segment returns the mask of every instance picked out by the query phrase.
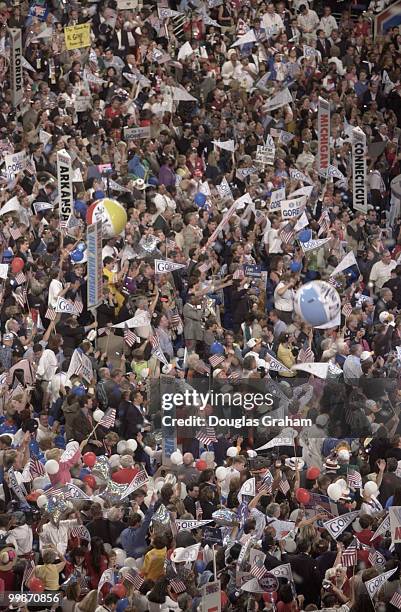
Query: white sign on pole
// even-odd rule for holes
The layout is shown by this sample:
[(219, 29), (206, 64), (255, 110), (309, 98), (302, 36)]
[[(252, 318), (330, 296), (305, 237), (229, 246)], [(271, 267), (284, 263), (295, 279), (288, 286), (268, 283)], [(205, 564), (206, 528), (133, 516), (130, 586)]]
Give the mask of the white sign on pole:
[(58, 188), (58, 193), (60, 213), (60, 228), (67, 228), (69, 220), (73, 212), (73, 193), (72, 168), (71, 159), (66, 150), (63, 149), (57, 152), (57, 166)]
[(10, 66), (11, 88), (12, 103), (14, 108), (18, 107), (21, 103), (24, 95), (23, 78), (22, 55), (22, 36), (21, 29), (9, 29), (10, 43)]
[(145, 127), (124, 128), (124, 139), (126, 140), (143, 139), (150, 138), (151, 135), (150, 126), (143, 126)]
[(8, 179), (13, 179), (18, 173), (26, 169), (27, 161), (26, 153), (24, 150), (19, 152), (4, 156), (6, 173)]
[(353, 174), (353, 205), (356, 210), (366, 213), (367, 211), (367, 176), (366, 153), (366, 134), (358, 127), (352, 130), (352, 152)]
[(221, 612), (221, 588), (220, 581), (213, 581), (215, 582), (210, 582), (204, 585), (201, 590), (201, 604), (202, 612)]
[(103, 272), (102, 251), (102, 221), (100, 220), (87, 226), (87, 295), (88, 309), (95, 308), (102, 302), (103, 296), (103, 285), (102, 276)]

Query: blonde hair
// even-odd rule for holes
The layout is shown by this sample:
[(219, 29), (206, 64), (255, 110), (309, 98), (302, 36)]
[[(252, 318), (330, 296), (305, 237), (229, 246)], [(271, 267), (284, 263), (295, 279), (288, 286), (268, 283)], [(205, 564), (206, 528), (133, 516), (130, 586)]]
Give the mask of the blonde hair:
[(81, 612), (94, 612), (98, 604), (98, 594), (97, 590), (92, 590), (87, 594), (79, 604), (76, 608)]

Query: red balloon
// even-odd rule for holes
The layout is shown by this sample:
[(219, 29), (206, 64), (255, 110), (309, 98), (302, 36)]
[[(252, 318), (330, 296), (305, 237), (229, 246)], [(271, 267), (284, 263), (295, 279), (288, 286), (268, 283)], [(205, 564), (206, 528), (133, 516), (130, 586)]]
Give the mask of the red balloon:
[(111, 590), (111, 592), (115, 594), (120, 598), (121, 598), (125, 597), (126, 593), (126, 589), (122, 583), (117, 583)]
[(87, 484), (92, 490), (96, 488), (96, 480), (94, 476), (89, 474), (83, 477), (83, 482)]
[(306, 470), (306, 476), (307, 480), (314, 480), (318, 478), (320, 474), (320, 470), (319, 468), (315, 466), (312, 466)]
[(207, 464), (205, 460), (200, 459), (196, 461), (196, 466), (195, 466), (198, 471), (205, 471), (203, 470), (207, 469)]
[(11, 264), (11, 270), (13, 274), (17, 274), (23, 270), (24, 266), (24, 261), (23, 259), (19, 257), (14, 257)]
[(83, 461), (86, 466), (90, 468), (91, 468), (95, 465), (96, 461), (96, 455), (92, 452), (86, 452), (83, 456)]
[(44, 583), (38, 578), (34, 576), (35, 577), (32, 577), (28, 583), (29, 590), (34, 593), (42, 593), (44, 590)]
[(310, 500), (310, 495), (309, 491), (303, 488), (299, 488), (296, 492), (296, 500), (300, 503), (305, 504), (309, 502)]

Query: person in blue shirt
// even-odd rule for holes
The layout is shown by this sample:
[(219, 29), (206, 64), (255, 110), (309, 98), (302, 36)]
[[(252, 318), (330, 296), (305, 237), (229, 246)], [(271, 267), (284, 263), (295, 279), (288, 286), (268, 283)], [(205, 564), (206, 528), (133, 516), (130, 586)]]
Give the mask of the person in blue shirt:
[(129, 527), (122, 531), (120, 537), (121, 545), (129, 557), (133, 557), (134, 559), (138, 559), (142, 557), (147, 549), (146, 536), (154, 511), (154, 505), (158, 495), (154, 492), (151, 499), (150, 505), (143, 519), (139, 513), (135, 513), (130, 516), (128, 520)]

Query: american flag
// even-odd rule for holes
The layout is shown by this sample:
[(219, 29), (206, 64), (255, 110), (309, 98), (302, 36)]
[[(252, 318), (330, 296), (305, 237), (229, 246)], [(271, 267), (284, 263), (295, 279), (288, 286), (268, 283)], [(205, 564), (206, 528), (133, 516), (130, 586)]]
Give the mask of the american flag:
[(323, 234), (327, 234), (328, 231), (330, 227), (330, 219), (329, 212), (328, 210), (324, 210), (321, 215), (318, 221), (319, 228), (318, 235), (319, 237)]
[(167, 238), (166, 240), (166, 244), (167, 248), (172, 249), (177, 249), (178, 247), (175, 241), (171, 239)]
[(280, 234), (279, 234), (282, 241), (286, 244), (288, 244), (292, 242), (295, 236), (295, 232), (293, 227), (289, 224), (288, 224), (281, 230)]
[(286, 477), (283, 475), (280, 480), (279, 483), (278, 488), (280, 492), (284, 495), (287, 495), (290, 490), (290, 486), (288, 481)]
[(132, 347), (139, 339), (134, 332), (133, 332), (129, 329), (127, 325), (125, 325), (124, 332), (124, 340), (126, 344), (130, 347)]
[(398, 589), (393, 595), (389, 603), (398, 609), (401, 609), (401, 593)]
[(358, 539), (354, 538), (354, 539), (347, 548), (343, 552), (341, 558), (341, 564), (346, 567), (351, 567), (357, 564), (357, 551), (365, 547)]
[(37, 477), (39, 477), (45, 475), (45, 470), (44, 466), (39, 460), (36, 456), (31, 456), (30, 459), (29, 468), (30, 474), (33, 479)]
[(263, 563), (259, 562), (261, 561), (257, 561), (251, 566), (250, 573), (259, 580), (260, 580), (268, 573), (266, 568)]
[(168, 361), (165, 356), (161, 348), (160, 341), (158, 336), (157, 333), (153, 333), (150, 337), (149, 339), (151, 343), (152, 347), (152, 355), (155, 355), (159, 361), (166, 365), (168, 365)]
[(221, 182), (220, 185), (217, 185), (216, 188), (221, 199), (222, 198), (223, 199), (229, 197), (229, 198), (233, 198), (232, 192), (226, 178), (224, 177)]
[(99, 424), (101, 426), (108, 429), (114, 426), (116, 417), (116, 409), (112, 408), (111, 408), (106, 411), (106, 412), (100, 421)]
[(208, 271), (210, 267), (210, 264), (206, 262), (202, 264), (198, 267), (199, 271), (203, 273)]
[(351, 304), (349, 302), (345, 302), (342, 309), (342, 313), (345, 317), (349, 317), (352, 313), (353, 308)]
[(17, 226), (16, 228), (12, 227), (9, 230), (11, 236), (14, 241), (15, 241), (22, 236), (20, 229)]
[(355, 489), (361, 489), (362, 487), (362, 479), (361, 475), (358, 471), (354, 470), (350, 470), (348, 473), (347, 478), (347, 485)]
[(308, 344), (301, 348), (299, 352), (298, 357), (298, 362), (301, 363), (313, 363), (314, 361), (314, 354), (309, 344)]
[(243, 269), (239, 268), (238, 269), (234, 271), (233, 275), (233, 279), (236, 280), (242, 280), (245, 276)]
[(186, 591), (186, 587), (184, 583), (180, 580), (179, 580), (174, 579), (169, 581), (169, 583), (174, 593), (178, 594)]
[(373, 548), (369, 551), (368, 559), (372, 566), (379, 568), (383, 568), (386, 562), (386, 560), (384, 556), (378, 551)]
[(45, 317), (47, 319), (51, 321), (53, 321), (56, 319), (57, 315), (56, 311), (53, 308), (49, 307), (46, 312)]
[(78, 314), (81, 314), (83, 310), (83, 305), (82, 300), (78, 297), (76, 297), (74, 302), (73, 304), (74, 308)]
[(262, 491), (266, 491), (266, 493), (271, 494), (272, 491), (273, 477), (270, 471), (268, 469), (262, 480), (258, 485), (257, 488), (258, 492)]
[(33, 576), (35, 571), (35, 566), (34, 561), (31, 559), (26, 563), (23, 575), (22, 583), (26, 585), (27, 585), (30, 580)]
[(22, 290), (20, 293), (12, 292), (12, 295), (15, 300), (20, 307), (23, 308), (25, 307), (26, 300), (27, 296), (27, 294), (26, 290)]
[(213, 369), (214, 368), (218, 367), (221, 363), (223, 363), (225, 359), (224, 356), (220, 355), (212, 355), (208, 360)]
[(202, 444), (207, 446), (215, 442), (217, 442), (217, 438), (213, 427), (206, 427), (196, 433), (196, 439)]
[(81, 525), (74, 525), (70, 530), (70, 536), (85, 540), (89, 543), (91, 541), (91, 537), (90, 533), (87, 528), (83, 525), (79, 524)]
[(327, 282), (330, 283), (333, 287), (337, 288), (341, 287), (341, 283), (334, 278), (336, 277), (329, 277), (329, 279), (327, 279)]
[(135, 590), (139, 590), (142, 585), (144, 581), (144, 580), (136, 571), (131, 569), (130, 571), (125, 574), (124, 579), (124, 580), (128, 582), (134, 586)]
[(19, 272), (16, 276), (15, 274), (15, 280), (19, 286), (26, 282), (26, 277), (24, 273), (23, 272)]
[(178, 312), (178, 311), (177, 307), (174, 307), (171, 312), (171, 318), (170, 320), (172, 328), (176, 329), (180, 326), (182, 326), (182, 320)]

